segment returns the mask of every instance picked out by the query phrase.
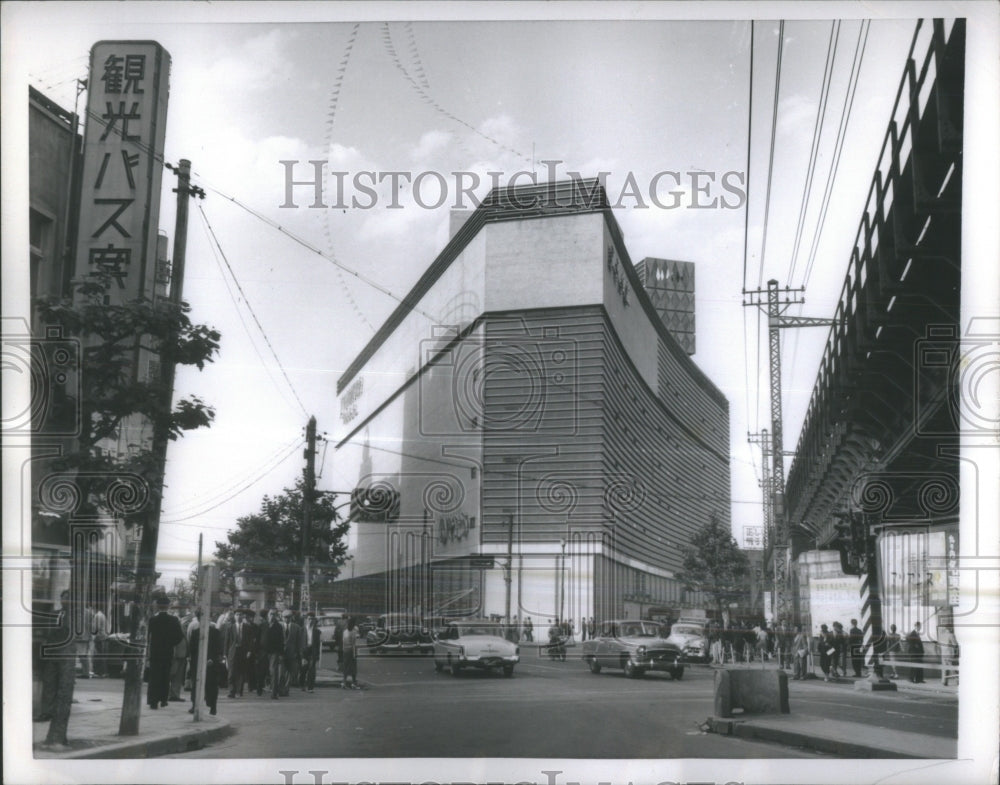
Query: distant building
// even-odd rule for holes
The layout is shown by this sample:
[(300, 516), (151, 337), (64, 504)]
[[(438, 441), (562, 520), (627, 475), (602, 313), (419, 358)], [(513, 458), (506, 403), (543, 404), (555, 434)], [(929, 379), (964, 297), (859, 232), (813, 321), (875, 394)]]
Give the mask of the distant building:
[(652, 258), (646, 258), (635, 265), (637, 275), (659, 316), (669, 332), (689, 355), (694, 355), (696, 350), (695, 329), (695, 265), (689, 262)]
[[(424, 614), (483, 613), (545, 621), (557, 617), (575, 620), (641, 614), (647, 607), (696, 607), (701, 601), (677, 579), (682, 547), (713, 514), (728, 525), (730, 512), (728, 401), (691, 359), (654, 306), (627, 253), (618, 225), (598, 184), (576, 182), (495, 191), (462, 222), (455, 220), (453, 237), (403, 301), (341, 377), (338, 387), (342, 425), (337, 440), (337, 466), (360, 466), (349, 541), (353, 577), (342, 580), (339, 600), (356, 612), (404, 611)], [(647, 279), (663, 268), (658, 260), (646, 260)]]

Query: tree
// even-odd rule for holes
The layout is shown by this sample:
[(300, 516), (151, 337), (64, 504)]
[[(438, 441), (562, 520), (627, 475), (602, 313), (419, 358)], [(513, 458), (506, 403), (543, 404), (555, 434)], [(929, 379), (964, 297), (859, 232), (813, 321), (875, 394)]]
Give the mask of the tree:
[[(303, 500), (304, 482), (300, 479), (294, 487), (275, 497), (264, 496), (258, 513), (238, 518), (236, 530), (229, 533), (226, 542), (216, 542), (216, 558), (220, 568), (220, 578), (224, 584), (232, 585), (238, 573), (259, 581), (269, 588), (288, 587), (293, 579), (300, 584), (303, 573)], [(332, 585), (346, 559), (346, 535), (350, 525), (338, 515), (331, 496), (319, 494), (313, 504), (312, 529), (310, 540), (312, 599), (322, 602), (326, 588)]]
[(678, 577), (689, 588), (699, 590), (710, 598), (715, 607), (718, 619), (723, 619), (723, 612), (731, 602), (743, 598), (747, 591), (747, 579), (750, 568), (748, 557), (738, 546), (729, 529), (721, 524), (713, 514), (708, 523), (692, 537), (690, 544), (682, 550), (682, 569)]
[[(155, 355), (160, 369), (170, 364), (196, 366), (200, 371), (218, 352), (221, 334), (209, 326), (193, 324), (188, 317), (190, 306), (142, 298), (117, 304), (106, 304), (105, 295), (115, 282), (100, 272), (76, 287), (76, 298), (40, 297), (34, 302), (43, 324), (61, 327), (63, 337), (80, 341), (79, 376), (80, 398), (59, 401), (63, 412), (79, 418), (79, 435), (74, 445), (52, 464), (56, 471), (76, 471), (81, 498), (78, 514), (107, 513), (121, 518), (127, 526), (142, 522), (150, 506), (148, 502), (162, 493), (162, 459), (154, 454), (148, 442), (125, 454), (108, 446), (117, 444), (124, 423), (143, 417), (152, 429), (164, 428), (170, 440), (177, 440), (186, 431), (210, 426), (216, 412), (196, 395), (181, 399), (172, 406), (163, 376), (135, 368), (139, 347)], [(110, 477), (140, 477), (147, 504), (133, 509), (115, 508), (101, 488)]]

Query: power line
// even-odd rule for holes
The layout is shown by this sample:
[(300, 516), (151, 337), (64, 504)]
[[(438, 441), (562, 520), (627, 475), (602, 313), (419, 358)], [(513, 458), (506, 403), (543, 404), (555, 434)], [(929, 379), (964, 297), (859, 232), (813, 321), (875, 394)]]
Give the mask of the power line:
[(203, 226), (213, 256), (219, 269), (223, 282), (234, 305), (234, 309), (249, 339), (252, 347), (260, 360), (262, 366), (279, 393), (289, 403), (291, 402), (286, 398), (287, 392), (274, 376), (271, 370), (271, 365), (262, 354), (253, 336), (251, 329), (240, 308), (237, 296), (234, 292), (225, 273), (225, 268), (210, 234), (204, 213), (202, 213)]
[(227, 481), (227, 486), (223, 489), (217, 490), (202, 498), (195, 500), (185, 500), (189, 503), (182, 504), (175, 508), (169, 507), (171, 515), (186, 515), (194, 510), (205, 504), (210, 504), (220, 497), (228, 493), (242, 483), (252, 474), (258, 477), (276, 467), (284, 459), (284, 455), (288, 450), (301, 444), (302, 438), (298, 436), (290, 442), (280, 447), (261, 464), (253, 469)]
[(193, 514), (189, 514), (179, 518), (162, 521), (171, 525), (199, 527), (204, 528), (202, 524), (186, 524), (182, 522), (204, 515), (215, 509), (241, 494), (296, 453), (304, 443), (304, 439), (297, 439), (290, 449), (275, 463), (246, 483), (236, 491), (212, 506)]
[(823, 76), (821, 83), (821, 89), (814, 126), (806, 179), (804, 184), (802, 198), (790, 264), (786, 280), (790, 283), (793, 279), (806, 216), (811, 195), (813, 179), (818, 158), (818, 152), (823, 129), (827, 103), (833, 75), (840, 29), (840, 20), (832, 22)]
[(223, 260), (237, 288), (244, 299), (247, 308), (259, 330), (276, 363), (304, 414), (309, 417), (309, 414), (297, 393), (274, 348), (251, 305), (230, 264), (200, 203), (198, 207)]
[(813, 269), (837, 173), (855, 96), (870, 27), (870, 21), (864, 20), (860, 27), (855, 49), (855, 55), (850, 76), (836, 141), (834, 157), (828, 176), (819, 218), (803, 282), (803, 289), (807, 284)]
[(772, 118), (767, 182), (765, 202), (765, 209), (762, 234), (762, 246), (759, 267), (758, 288), (762, 285), (766, 247), (773, 169), (778, 107), (780, 94), (780, 83), (784, 34), (784, 20), (780, 20), (779, 25), (779, 37), (776, 64), (776, 71)]
[[(748, 107), (747, 154), (747, 188), (749, 193), (751, 161), (751, 152), (753, 108), (753, 72), (754, 50), (754, 21), (750, 20), (750, 51), (749, 56)], [(749, 235), (749, 198), (747, 198), (745, 205), (744, 250), (742, 290), (746, 290), (746, 278), (748, 257)]]

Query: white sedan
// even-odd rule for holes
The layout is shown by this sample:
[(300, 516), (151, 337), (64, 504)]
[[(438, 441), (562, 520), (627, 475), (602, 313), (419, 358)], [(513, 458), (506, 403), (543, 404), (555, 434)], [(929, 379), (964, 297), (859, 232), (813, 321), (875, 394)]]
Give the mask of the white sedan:
[(511, 677), (515, 666), (519, 661), (519, 647), (504, 638), (501, 626), (490, 621), (474, 620), (456, 620), (447, 624), (434, 639), (434, 653), (435, 667), (438, 672), (448, 668), (455, 677), (465, 668), (478, 668), (486, 670), (502, 670), (505, 677)]

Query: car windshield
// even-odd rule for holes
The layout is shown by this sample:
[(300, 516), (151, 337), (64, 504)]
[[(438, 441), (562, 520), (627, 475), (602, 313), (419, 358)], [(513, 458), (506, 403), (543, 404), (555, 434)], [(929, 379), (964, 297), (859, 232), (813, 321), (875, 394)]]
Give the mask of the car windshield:
[(690, 635), (702, 635), (703, 633), (702, 628), (692, 625), (679, 625), (675, 624), (672, 628), (672, 633)]
[(619, 635), (623, 637), (657, 637), (658, 631), (658, 626), (652, 623), (636, 622), (624, 622), (619, 625)]
[(457, 627), (459, 637), (464, 637), (476, 635), (480, 635), (502, 637), (499, 627), (487, 625), (465, 625)]

